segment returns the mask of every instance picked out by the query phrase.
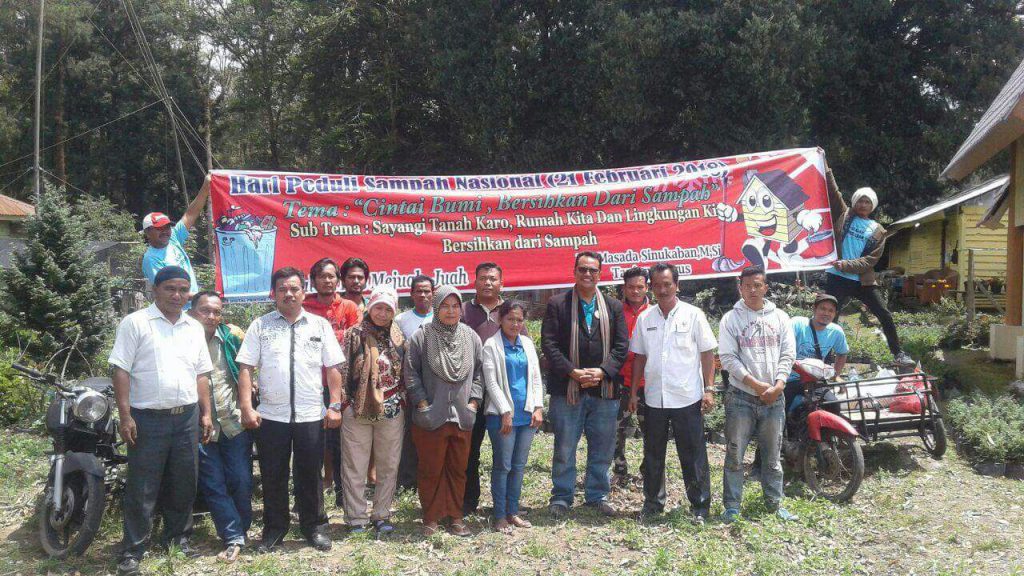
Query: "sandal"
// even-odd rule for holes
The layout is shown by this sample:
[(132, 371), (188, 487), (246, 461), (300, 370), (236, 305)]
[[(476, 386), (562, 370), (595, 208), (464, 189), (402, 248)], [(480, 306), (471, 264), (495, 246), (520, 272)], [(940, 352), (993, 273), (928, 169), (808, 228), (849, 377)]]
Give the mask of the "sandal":
[(450, 526), (449, 531), (452, 535), (460, 537), (467, 537), (472, 535), (472, 533), (463, 521), (452, 521)]
[(509, 523), (517, 528), (532, 528), (532, 524), (528, 521), (517, 515), (513, 515), (507, 519)]
[(374, 526), (377, 533), (378, 538), (387, 536), (391, 534), (395, 529), (393, 525), (387, 520), (382, 519), (374, 521)]
[(225, 563), (232, 563), (236, 561), (242, 548), (241, 544), (228, 544), (222, 552), (217, 555), (218, 560)]
[(512, 534), (512, 527), (510, 523), (505, 519), (499, 519), (495, 521), (495, 522), (493, 527), (495, 531), (500, 533), (507, 534)]
[(429, 537), (437, 533), (440, 529), (439, 525), (435, 522), (430, 524), (424, 524), (421, 530), (423, 537)]

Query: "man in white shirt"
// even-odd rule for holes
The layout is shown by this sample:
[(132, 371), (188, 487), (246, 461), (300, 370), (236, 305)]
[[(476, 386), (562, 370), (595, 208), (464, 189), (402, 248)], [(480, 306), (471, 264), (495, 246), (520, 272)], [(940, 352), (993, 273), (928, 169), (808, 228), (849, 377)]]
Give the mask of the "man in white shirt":
[[(330, 323), (324, 318), (307, 312), (302, 308), (304, 277), (299, 269), (288, 267), (277, 270), (272, 277), (272, 295), (276, 310), (258, 318), (250, 325), (236, 359), (239, 366), (238, 392), (243, 424), (249, 430), (258, 428), (257, 441), (263, 485), (264, 521), (261, 550), (270, 551), (281, 543), (289, 528), (288, 489), (289, 463), (294, 456), (293, 479), (301, 531), (309, 544), (320, 550), (330, 550), (331, 542), (326, 533), (327, 523), (320, 483), (324, 449), (324, 429), (336, 430), (341, 422), (341, 377), (338, 367), (345, 360)], [(254, 367), (259, 369), (260, 404), (258, 412), (252, 405), (252, 374)], [(330, 396), (330, 406), (325, 410), (322, 398), (322, 375), (326, 375)]]
[(423, 325), (432, 321), (433, 317), (432, 301), (433, 297), (434, 283), (433, 279), (425, 275), (417, 275), (411, 282), (410, 294), (415, 308), (399, 313), (395, 319), (407, 340)]
[(710, 472), (704, 434), (703, 415), (713, 407), (714, 353), (717, 341), (704, 313), (700, 309), (677, 299), (678, 271), (673, 265), (659, 263), (650, 267), (650, 283), (658, 304), (641, 313), (630, 342), (630, 351), (635, 354), (631, 378), (633, 383), (630, 401), (630, 411), (636, 411), (640, 379), (645, 379), (646, 419), (644, 433), (644, 456), (642, 470), (645, 500), (642, 514), (649, 515), (663, 513), (665, 505), (665, 461), (669, 430), (673, 433), (689, 502), (696, 522), (702, 523), (709, 513), (711, 501)]
[(213, 430), (209, 399), (209, 374), (213, 369), (202, 325), (182, 312), (190, 292), (190, 276), (182, 267), (166, 266), (154, 276), (154, 304), (125, 317), (118, 326), (115, 342), (109, 357), (119, 418), (120, 433), (128, 448), (128, 470), (123, 502), (123, 544), (117, 574), (137, 574), (151, 528), (154, 509), (159, 500), (164, 521), (163, 543), (177, 545), (187, 554), (192, 554), (188, 541), (192, 527), (192, 505), (196, 495), (199, 431), (205, 444)]

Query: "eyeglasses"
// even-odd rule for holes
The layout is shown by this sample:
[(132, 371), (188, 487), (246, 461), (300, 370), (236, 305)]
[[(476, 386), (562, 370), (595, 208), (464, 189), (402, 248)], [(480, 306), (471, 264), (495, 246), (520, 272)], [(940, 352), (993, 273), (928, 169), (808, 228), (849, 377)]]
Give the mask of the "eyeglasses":
[(595, 268), (582, 266), (578, 266), (576, 269), (577, 273), (584, 275), (599, 275), (600, 271), (600, 268)]

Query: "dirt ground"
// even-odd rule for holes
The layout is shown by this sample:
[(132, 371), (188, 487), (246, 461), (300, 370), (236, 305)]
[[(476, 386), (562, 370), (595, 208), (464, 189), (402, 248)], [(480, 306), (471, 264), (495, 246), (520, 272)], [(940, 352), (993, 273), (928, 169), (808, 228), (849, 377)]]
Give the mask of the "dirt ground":
[[(540, 434), (533, 446), (522, 499), (534, 527), (506, 536), (489, 530), (489, 495), (486, 485), (482, 514), (468, 519), (475, 535), (462, 539), (442, 533), (426, 539), (419, 535), (418, 503), (414, 494), (404, 494), (396, 505), (396, 535), (383, 543), (366, 536), (347, 536), (340, 510), (328, 505), (334, 549), (323, 554), (305, 546), (294, 530), (283, 551), (268, 555), (245, 554), (233, 565), (219, 564), (214, 557), (220, 547), (208, 518), (198, 524), (194, 540), (202, 554), (190, 560), (179, 553), (150, 552), (142, 565), (147, 574), (352, 574), (357, 575), (522, 574), (1024, 574), (1024, 482), (978, 476), (952, 449), (939, 461), (927, 454), (916, 439), (900, 443), (882, 442), (866, 446), (867, 477), (853, 502), (842, 506), (811, 498), (801, 481), (787, 481), (787, 507), (801, 518), (787, 524), (766, 513), (761, 503), (759, 485), (747, 483), (743, 511), (745, 520), (729, 527), (714, 519), (702, 527), (693, 525), (686, 510), (678, 507), (684, 491), (678, 466), (669, 468), (670, 511), (661, 517), (641, 522), (635, 517), (642, 501), (639, 486), (613, 492), (612, 502), (620, 511), (619, 518), (607, 519), (579, 507), (564, 521), (553, 518), (544, 510), (550, 485), (551, 435)], [(98, 539), (83, 557), (62, 563), (45, 558), (37, 545), (32, 507), (43, 485), (45, 441), (39, 437), (5, 434), (0, 511), (0, 576), (38, 574), (112, 574), (120, 530), (120, 509), (110, 509)], [(721, 475), (724, 446), (709, 446), (713, 475), (714, 515), (721, 512)], [(638, 472), (640, 440), (629, 443), (630, 472)], [(484, 481), (489, 477), (489, 447), (485, 441)], [(258, 501), (256, 522), (250, 534), (258, 538), (260, 523)]]

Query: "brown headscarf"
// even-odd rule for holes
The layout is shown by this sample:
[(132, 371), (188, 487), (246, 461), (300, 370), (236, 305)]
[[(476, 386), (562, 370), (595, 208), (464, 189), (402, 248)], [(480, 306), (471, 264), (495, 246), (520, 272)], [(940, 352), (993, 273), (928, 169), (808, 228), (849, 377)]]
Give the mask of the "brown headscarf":
[(349, 354), (348, 370), (349, 380), (353, 380), (355, 385), (352, 395), (352, 405), (355, 416), (363, 418), (381, 416), (384, 408), (384, 397), (383, 380), (379, 371), (379, 358), (382, 354), (389, 360), (392, 382), (400, 382), (402, 366), (401, 348), (404, 344), (404, 337), (399, 327), (392, 321), (385, 327), (378, 326), (371, 320), (369, 309), (364, 313), (363, 321), (354, 329), (348, 331), (346, 335), (346, 349)]

